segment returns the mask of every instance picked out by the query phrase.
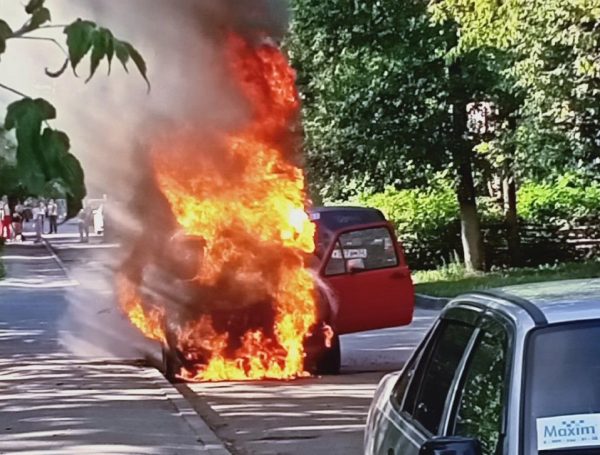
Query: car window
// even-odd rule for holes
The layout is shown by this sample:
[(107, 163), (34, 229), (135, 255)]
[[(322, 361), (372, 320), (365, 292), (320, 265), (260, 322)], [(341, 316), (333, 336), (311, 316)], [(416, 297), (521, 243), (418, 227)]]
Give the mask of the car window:
[(374, 270), (398, 266), (398, 259), (395, 247), (391, 234), (387, 228), (374, 228), (353, 231), (342, 234), (339, 238), (339, 242), (334, 249), (328, 263), (326, 270), (326, 275), (332, 275), (344, 273), (352, 269), (359, 270)]
[(346, 272), (346, 266), (345, 261), (343, 257), (341, 244), (338, 241), (333, 250), (326, 267), (325, 272), (327, 276), (343, 274)]
[[(393, 402), (398, 409), (402, 407), (410, 382), (414, 375), (418, 365), (425, 356), (428, 349), (425, 344), (421, 344), (417, 348), (415, 352), (409, 360), (409, 362), (404, 369), (393, 390), (392, 395)], [(427, 345), (431, 344), (432, 335)], [(435, 334), (437, 328), (433, 328), (433, 333)]]
[[(600, 440), (596, 439), (593, 447), (589, 447), (589, 451), (574, 448), (569, 442), (569, 438), (557, 438), (563, 446), (547, 452), (539, 450), (538, 442), (552, 444), (552, 440), (545, 441), (546, 437), (541, 438), (538, 429), (545, 418), (553, 418), (558, 420), (546, 426), (542, 437), (548, 431), (551, 435), (562, 434), (572, 435), (572, 430), (582, 435), (590, 423), (581, 424), (581, 420), (588, 422), (600, 413), (600, 342), (600, 320), (593, 320), (554, 325), (533, 331), (529, 338), (526, 350), (525, 389), (523, 394), (524, 404), (524, 453), (528, 455), (547, 453), (552, 455), (600, 453)], [(571, 416), (583, 416), (573, 424)]]
[(403, 410), (408, 413), (427, 430), (433, 434), (437, 434), (439, 429), (447, 396), (459, 365), (474, 331), (474, 327), (457, 321), (443, 321), (439, 327), (437, 335), (433, 340), (433, 346), (427, 359), (420, 363), (409, 389), (404, 403)]
[(497, 448), (501, 442), (500, 437), (506, 397), (506, 375), (508, 352), (508, 334), (500, 323), (489, 321), (479, 336), (465, 370), (463, 385), (459, 391), (457, 408), (454, 419), (453, 435), (479, 439), (482, 445), (483, 455), (493, 455), (500, 453)]

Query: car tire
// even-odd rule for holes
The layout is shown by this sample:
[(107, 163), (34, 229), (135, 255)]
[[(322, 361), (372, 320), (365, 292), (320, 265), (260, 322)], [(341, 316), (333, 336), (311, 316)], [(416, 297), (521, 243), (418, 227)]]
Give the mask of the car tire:
[(320, 354), (319, 360), (317, 363), (317, 374), (328, 375), (339, 375), (341, 368), (341, 349), (339, 335), (335, 334), (331, 341), (331, 347), (325, 347)]
[(332, 339), (330, 347), (326, 347), (324, 337), (320, 334), (314, 334), (305, 341), (305, 349), (306, 355), (304, 365), (306, 371), (314, 375), (336, 375), (340, 373), (341, 365), (341, 349), (339, 336), (335, 333)]
[(163, 374), (167, 380), (173, 383), (179, 381), (177, 374), (179, 371), (179, 363), (176, 354), (167, 346), (164, 343), (162, 346), (162, 370)]

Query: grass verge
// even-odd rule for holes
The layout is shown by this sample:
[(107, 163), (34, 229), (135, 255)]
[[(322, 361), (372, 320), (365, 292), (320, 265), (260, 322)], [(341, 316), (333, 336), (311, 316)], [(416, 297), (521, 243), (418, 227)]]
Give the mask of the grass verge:
[(469, 273), (461, 266), (457, 264), (451, 264), (437, 270), (429, 271), (417, 271), (413, 273), (417, 293), (440, 297), (453, 297), (466, 292), (520, 284), (560, 280), (591, 278), (600, 277), (600, 261), (591, 261), (580, 263), (568, 263), (544, 266), (536, 268), (521, 268), (498, 270), (487, 273)]

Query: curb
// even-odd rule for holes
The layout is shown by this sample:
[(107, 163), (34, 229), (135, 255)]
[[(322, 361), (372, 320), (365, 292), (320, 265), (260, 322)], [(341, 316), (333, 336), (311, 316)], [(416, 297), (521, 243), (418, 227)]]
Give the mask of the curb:
[(62, 260), (56, 253), (56, 252), (48, 240), (44, 238), (41, 239), (44, 245), (48, 251), (65, 275), (69, 281), (76, 285), (80, 285), (79, 281), (72, 278), (72, 277), (66, 266)]
[[(156, 368), (151, 367), (144, 368), (143, 376), (153, 382), (175, 408), (178, 414), (187, 424), (198, 438), (198, 442), (202, 443), (202, 451), (214, 455), (232, 455), (225, 445), (223, 441), (219, 439), (208, 425), (196, 412), (182, 394), (173, 387)], [(56, 253), (50, 242), (46, 239), (41, 239), (48, 251), (69, 280), (74, 283), (80, 284), (78, 281), (72, 278), (65, 264)]]
[(225, 443), (219, 438), (202, 418), (197, 413), (183, 396), (164, 377), (159, 371), (153, 368), (147, 368), (144, 375), (153, 382), (161, 390), (176, 409), (178, 413), (186, 422), (192, 430), (198, 437), (198, 441), (202, 443), (204, 450), (213, 455), (232, 455), (230, 451), (226, 448)]
[(416, 294), (415, 302), (415, 306), (422, 309), (433, 310), (441, 310), (448, 304), (451, 299), (447, 298), (443, 298), (430, 296), (422, 294)]

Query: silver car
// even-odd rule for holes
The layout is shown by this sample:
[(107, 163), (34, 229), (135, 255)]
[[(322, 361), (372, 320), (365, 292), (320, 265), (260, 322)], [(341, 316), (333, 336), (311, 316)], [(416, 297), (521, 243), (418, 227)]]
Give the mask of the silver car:
[(518, 286), (498, 291), (472, 293), (455, 299), (447, 306), (402, 371), (385, 376), (379, 385), (369, 412), (365, 436), (365, 453), (369, 455), (531, 455), (600, 454), (600, 280), (579, 280)]

